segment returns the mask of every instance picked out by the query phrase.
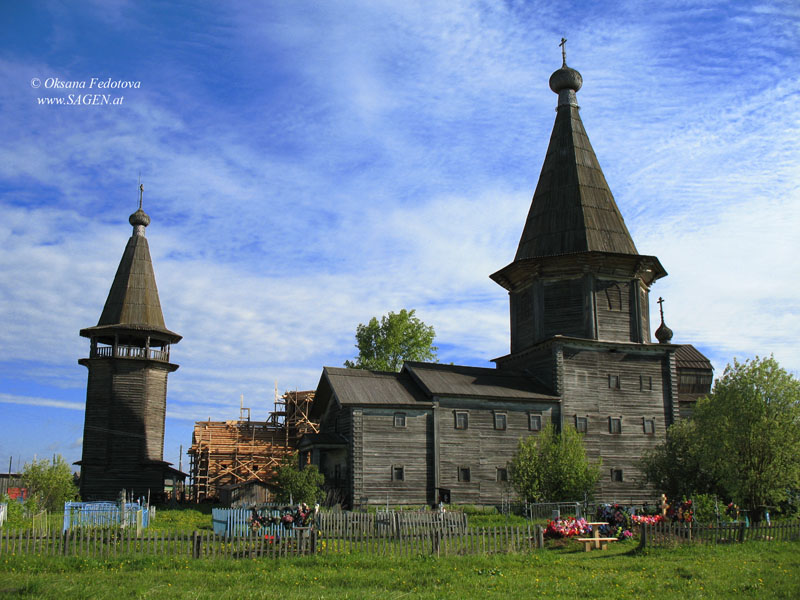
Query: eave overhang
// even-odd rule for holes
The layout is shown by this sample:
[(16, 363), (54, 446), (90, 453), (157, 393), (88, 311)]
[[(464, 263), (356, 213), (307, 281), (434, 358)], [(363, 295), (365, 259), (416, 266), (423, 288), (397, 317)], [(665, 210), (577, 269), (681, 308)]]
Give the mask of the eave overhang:
[(530, 258), (516, 260), (500, 270), (490, 275), (491, 279), (509, 291), (513, 291), (523, 283), (540, 278), (579, 276), (589, 272), (599, 276), (639, 278), (648, 287), (655, 281), (667, 275), (667, 273), (656, 256), (591, 251), (568, 254)]

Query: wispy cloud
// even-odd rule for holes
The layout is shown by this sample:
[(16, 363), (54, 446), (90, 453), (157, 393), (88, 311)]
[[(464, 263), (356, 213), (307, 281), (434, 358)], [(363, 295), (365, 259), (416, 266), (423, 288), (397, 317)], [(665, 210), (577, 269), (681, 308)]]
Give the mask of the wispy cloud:
[[(75, 363), (89, 348), (77, 331), (96, 323), (127, 237), (139, 170), (145, 182), (145, 208), (154, 220), (147, 231), (167, 325), (185, 337), (172, 351), (181, 368), (169, 378), (168, 447), (188, 442), (191, 419), (235, 417), (240, 393), (248, 406), (269, 409), (276, 379), (280, 389), (315, 387), (322, 365), (338, 365), (354, 355), (355, 325), (393, 309), (412, 308), (437, 330), (443, 360), (481, 364), (508, 351), (508, 296), (487, 277), (512, 260), (547, 145), (556, 105), (546, 79), (560, 63), (558, 39), (568, 37), (568, 61), (585, 76), (579, 96), (584, 123), (640, 253), (656, 254), (671, 274), (652, 289), (666, 298), (667, 319), (678, 341), (696, 343), (721, 367), (732, 357), (773, 352), (788, 369), (800, 370), (797, 268), (798, 247), (800, 82), (795, 73), (800, 17), (793, 3), (767, 2), (753, 6), (684, 1), (654, 10), (642, 3), (583, 3), (376, 2), (276, 3), (229, 8), (207, 5), (189, 14), (169, 5), (156, 22), (148, 5), (120, 2), (61, 12), (56, 4), (33, 16), (20, 7), (2, 27), (11, 48), (0, 60), (1, 137), (16, 142), (0, 147), (0, 274), (1, 374), (10, 398), (30, 398), (82, 407), (87, 373)], [(83, 78), (98, 75), (143, 81), (121, 107), (39, 107), (31, 77)], [(13, 29), (15, 15), (40, 20), (53, 51), (35, 46)]]
[(73, 410), (84, 411), (85, 407), (85, 403), (63, 401), (43, 398), (9, 395), (10, 394), (0, 393), (0, 403), (17, 404), (31, 406), (38, 406), (52, 408), (59, 408)]

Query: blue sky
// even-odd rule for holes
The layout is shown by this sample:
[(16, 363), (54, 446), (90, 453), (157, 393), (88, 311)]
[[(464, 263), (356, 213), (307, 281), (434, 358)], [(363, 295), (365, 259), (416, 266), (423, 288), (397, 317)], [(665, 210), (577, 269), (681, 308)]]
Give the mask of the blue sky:
[[(87, 370), (76, 363), (89, 349), (78, 330), (96, 324), (130, 231), (126, 218), (136, 209), (138, 173), (145, 186), (144, 207), (153, 220), (147, 231), (166, 324), (185, 337), (171, 355), (182, 367), (170, 377), (165, 458), (177, 464), (179, 445), (190, 445), (193, 420), (237, 418), (240, 394), (255, 418), (264, 419), (271, 408), (276, 380), (280, 390), (315, 388), (323, 365), (339, 366), (354, 355), (354, 327), (374, 316), (409, 307), (436, 329), (441, 361), (483, 366), (509, 350), (507, 293), (487, 277), (513, 259), (552, 128), (556, 98), (546, 83), (560, 63), (559, 39), (567, 37), (568, 62), (584, 76), (581, 117), (639, 252), (656, 255), (671, 275), (655, 284), (677, 342), (694, 344), (711, 358), (719, 374), (730, 360), (772, 353), (790, 372), (800, 372), (800, 267), (800, 9), (796, 2), (733, 3), (727, 2), (365, 2), (158, 3), (97, 0), (84, 2), (6, 2), (0, 10), (0, 312), (4, 325), (0, 330), (0, 468), (60, 452), (70, 461), (79, 460)], [(37, 99), (90, 91), (47, 88), (47, 79), (90, 82), (92, 78), (141, 82), (136, 89), (101, 90), (123, 99), (118, 105), (41, 105)]]

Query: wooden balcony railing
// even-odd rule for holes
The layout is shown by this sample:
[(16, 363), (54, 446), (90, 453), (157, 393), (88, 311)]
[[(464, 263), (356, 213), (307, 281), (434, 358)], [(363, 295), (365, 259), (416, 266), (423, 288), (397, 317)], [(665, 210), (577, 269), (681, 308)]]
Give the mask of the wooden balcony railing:
[(94, 348), (91, 352), (91, 358), (122, 358), (145, 359), (155, 360), (169, 362), (169, 346), (163, 349), (147, 348), (135, 346), (117, 345), (116, 347), (112, 346), (99, 346)]

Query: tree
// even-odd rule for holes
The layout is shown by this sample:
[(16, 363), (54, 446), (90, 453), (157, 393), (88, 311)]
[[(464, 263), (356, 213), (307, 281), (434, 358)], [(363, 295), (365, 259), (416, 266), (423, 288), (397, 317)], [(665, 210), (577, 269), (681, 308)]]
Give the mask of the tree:
[(346, 367), (385, 371), (399, 371), (404, 361), (435, 361), (437, 348), (433, 344), (435, 333), (433, 326), (428, 326), (415, 316), (415, 310), (402, 309), (399, 313), (390, 312), (379, 321), (374, 316), (367, 325), (359, 324), (356, 331), (356, 343), (359, 353), (354, 362), (349, 360), (344, 363)]
[(800, 488), (800, 382), (781, 367), (773, 357), (763, 358), (756, 357), (743, 363), (734, 360), (733, 366), (728, 365), (721, 378), (716, 381), (712, 393), (699, 401), (693, 413), (697, 442), (702, 457), (715, 481), (731, 499), (758, 518), (761, 507), (777, 504), (786, 499), (790, 490)]
[(713, 479), (705, 467), (697, 441), (696, 422), (684, 419), (674, 424), (668, 429), (665, 441), (643, 455), (641, 462), (641, 468), (647, 481), (672, 499), (678, 499), (696, 494), (717, 491)]
[(38, 507), (51, 511), (62, 510), (64, 502), (76, 499), (78, 494), (70, 467), (60, 454), (51, 461), (44, 459), (25, 464), (22, 474), (23, 483), (28, 490), (29, 498), (34, 499)]
[(278, 502), (285, 503), (291, 502), (312, 504), (322, 497), (323, 493), (322, 486), (325, 480), (324, 475), (320, 473), (316, 465), (309, 464), (299, 469), (297, 453), (286, 456), (277, 470), (277, 483), (279, 490), (277, 497)]
[(569, 426), (559, 434), (551, 423), (538, 435), (520, 439), (517, 451), (510, 465), (510, 481), (518, 495), (528, 501), (569, 501), (583, 498), (584, 494), (591, 494), (600, 474), (600, 463), (594, 464), (589, 462), (586, 456), (581, 434)]

